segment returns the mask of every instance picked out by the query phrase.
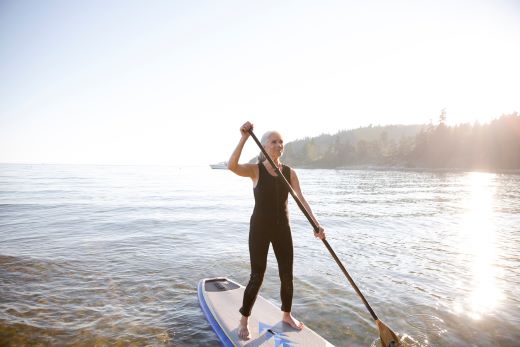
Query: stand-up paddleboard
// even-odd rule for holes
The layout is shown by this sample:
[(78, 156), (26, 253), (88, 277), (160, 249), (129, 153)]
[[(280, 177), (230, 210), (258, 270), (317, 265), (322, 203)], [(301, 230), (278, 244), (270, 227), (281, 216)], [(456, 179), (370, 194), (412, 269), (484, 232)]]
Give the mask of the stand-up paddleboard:
[(249, 321), (249, 328), (251, 335), (251, 339), (246, 341), (242, 340), (238, 337), (238, 327), (241, 316), (238, 310), (241, 306), (245, 287), (227, 278), (214, 278), (202, 279), (198, 285), (198, 296), (201, 307), (210, 324), (224, 346), (272, 346), (276, 347), (317, 346), (333, 346), (330, 343), (306, 326), (301, 330), (297, 330), (282, 322), (282, 314), (279, 308), (259, 295), (256, 300)]

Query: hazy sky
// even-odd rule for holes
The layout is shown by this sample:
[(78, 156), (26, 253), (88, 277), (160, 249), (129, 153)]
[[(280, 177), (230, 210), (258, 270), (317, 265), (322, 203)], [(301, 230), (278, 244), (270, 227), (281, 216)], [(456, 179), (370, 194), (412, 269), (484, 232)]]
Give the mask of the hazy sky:
[[(288, 142), (294, 139), (374, 124), (412, 124), (436, 122), (442, 109), (447, 108), (448, 123), (483, 122), (520, 109), (520, 1), (491, 0), (487, 1), (386, 1), (187, 1), (90, 1), (0, 0), (0, 162), (132, 164), (207, 164), (227, 159), (239, 138), (238, 128), (246, 120), (253, 121), (259, 136), (266, 130), (278, 129)], [(247, 160), (258, 151), (252, 140), (243, 153)]]

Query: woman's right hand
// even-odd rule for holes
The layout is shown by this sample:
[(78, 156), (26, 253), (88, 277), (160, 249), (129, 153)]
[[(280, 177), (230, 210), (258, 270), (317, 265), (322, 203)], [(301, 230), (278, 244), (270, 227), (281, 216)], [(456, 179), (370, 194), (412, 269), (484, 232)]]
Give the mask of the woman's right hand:
[(240, 128), (240, 130), (242, 137), (246, 136), (247, 137), (250, 135), (249, 130), (253, 129), (253, 124), (248, 121), (247, 122), (243, 124)]
[(319, 239), (321, 240), (325, 240), (326, 238), (325, 231), (323, 227), (319, 226), (318, 227), (318, 231), (314, 231), (314, 236)]

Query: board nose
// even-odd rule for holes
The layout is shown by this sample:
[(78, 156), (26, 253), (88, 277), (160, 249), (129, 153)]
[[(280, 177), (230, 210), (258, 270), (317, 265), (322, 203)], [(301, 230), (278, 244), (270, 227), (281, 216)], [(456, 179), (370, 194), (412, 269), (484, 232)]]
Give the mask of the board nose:
[(217, 279), (206, 280), (205, 283), (205, 290), (208, 292), (219, 292), (231, 290), (239, 288), (239, 285), (226, 279), (227, 278), (215, 278)]

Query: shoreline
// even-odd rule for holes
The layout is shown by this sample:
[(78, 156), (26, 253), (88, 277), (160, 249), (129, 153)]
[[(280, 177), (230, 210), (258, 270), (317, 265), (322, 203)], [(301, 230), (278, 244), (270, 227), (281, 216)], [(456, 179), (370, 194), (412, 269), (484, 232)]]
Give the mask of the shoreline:
[(455, 168), (439, 168), (417, 167), (393, 166), (362, 165), (353, 165), (349, 166), (342, 166), (331, 168), (325, 168), (305, 166), (293, 166), (298, 169), (323, 170), (349, 170), (386, 171), (416, 172), (448, 173), (451, 172), (458, 173), (465, 172), (469, 173), (473, 172), (497, 174), (503, 174), (520, 175), (520, 169), (487, 170), (483, 169)]

